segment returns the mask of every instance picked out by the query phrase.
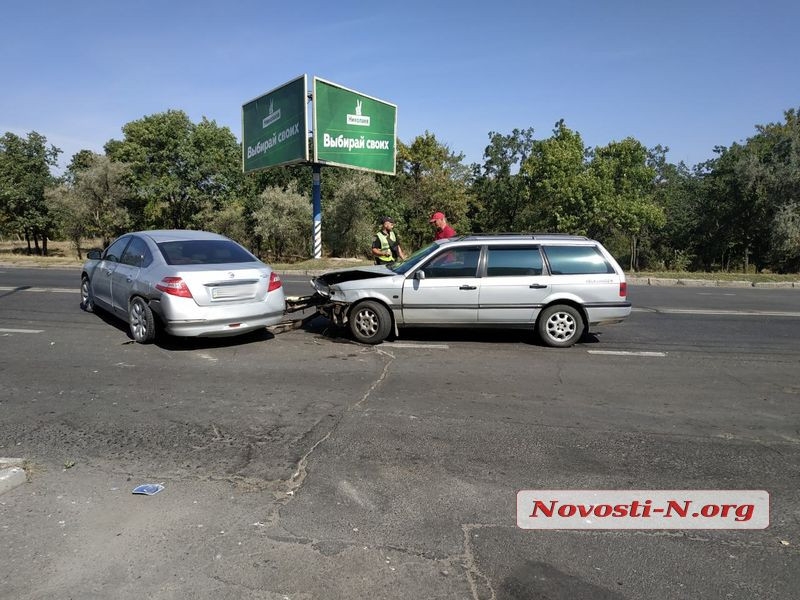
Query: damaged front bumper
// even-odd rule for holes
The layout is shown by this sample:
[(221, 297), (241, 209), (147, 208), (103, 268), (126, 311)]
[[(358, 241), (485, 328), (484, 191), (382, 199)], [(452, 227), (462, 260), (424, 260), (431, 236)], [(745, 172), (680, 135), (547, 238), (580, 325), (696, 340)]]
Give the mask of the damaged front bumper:
[(345, 302), (341, 302), (331, 301), (329, 297), (316, 291), (314, 294), (305, 296), (294, 296), (286, 297), (286, 314), (312, 309), (316, 309), (317, 313), (327, 318), (334, 324), (341, 327), (347, 323), (347, 310), (350, 304)]

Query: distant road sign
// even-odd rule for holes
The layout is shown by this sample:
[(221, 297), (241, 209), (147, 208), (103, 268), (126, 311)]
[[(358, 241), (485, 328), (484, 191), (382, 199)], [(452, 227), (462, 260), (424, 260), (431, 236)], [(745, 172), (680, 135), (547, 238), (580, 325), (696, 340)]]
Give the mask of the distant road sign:
[(313, 83), (313, 108), (314, 162), (326, 165), (333, 165), (395, 175), (397, 110), (395, 105), (324, 80), (314, 76)]
[(243, 169), (245, 173), (264, 168), (309, 161), (307, 134), (307, 78), (305, 74), (247, 103), (242, 106), (242, 155)]

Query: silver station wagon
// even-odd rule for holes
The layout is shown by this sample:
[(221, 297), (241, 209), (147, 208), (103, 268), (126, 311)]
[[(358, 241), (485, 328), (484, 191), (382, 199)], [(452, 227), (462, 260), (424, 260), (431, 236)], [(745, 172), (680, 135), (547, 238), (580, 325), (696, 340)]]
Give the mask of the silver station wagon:
[(138, 343), (153, 342), (157, 326), (174, 336), (229, 336), (241, 334), (279, 323), (283, 318), (286, 306), (281, 279), (272, 269), (234, 241), (215, 233), (185, 230), (163, 230), (130, 233), (120, 237), (102, 252), (90, 251), (82, 270), (81, 283), (82, 308), (88, 311), (100, 308), (128, 321), (132, 338)]
[(479, 327), (535, 329), (545, 345), (568, 348), (580, 340), (588, 327), (618, 323), (627, 318), (631, 311), (624, 272), (608, 251), (598, 242), (585, 237), (553, 234), (513, 235), (473, 235), (437, 241), (390, 268), (380, 265), (333, 271), (313, 279), (312, 284), (319, 296), (318, 311), (340, 326), (348, 325), (356, 340), (369, 344), (379, 343), (403, 327)]

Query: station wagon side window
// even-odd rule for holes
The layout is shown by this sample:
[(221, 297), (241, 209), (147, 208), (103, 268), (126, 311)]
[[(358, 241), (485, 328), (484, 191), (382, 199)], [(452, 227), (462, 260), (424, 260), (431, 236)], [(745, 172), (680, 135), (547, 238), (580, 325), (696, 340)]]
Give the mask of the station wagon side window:
[(567, 246), (547, 245), (543, 248), (553, 275), (602, 274), (615, 273), (614, 269), (595, 246)]
[(464, 246), (446, 249), (431, 259), (423, 268), (426, 278), (449, 278), (453, 277), (466, 278), (473, 278), (477, 276), (477, 270), (481, 249), (479, 246)]
[(490, 277), (517, 276), (535, 276), (542, 275), (543, 269), (543, 260), (538, 246), (515, 246), (488, 246), (486, 275)]
[(107, 248), (103, 256), (104, 260), (112, 262), (120, 262), (120, 259), (124, 250), (131, 238), (130, 236), (126, 236), (117, 240)]
[(122, 264), (138, 267), (148, 266), (152, 261), (152, 256), (145, 242), (140, 238), (134, 237), (131, 242), (125, 250), (120, 260)]

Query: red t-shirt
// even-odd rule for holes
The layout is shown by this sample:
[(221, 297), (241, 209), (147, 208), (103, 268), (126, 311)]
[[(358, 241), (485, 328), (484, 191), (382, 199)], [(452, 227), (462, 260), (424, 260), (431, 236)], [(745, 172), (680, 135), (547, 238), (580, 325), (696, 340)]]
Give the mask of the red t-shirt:
[(453, 228), (446, 224), (441, 230), (437, 230), (435, 234), (434, 240), (445, 239), (455, 237), (457, 234)]

